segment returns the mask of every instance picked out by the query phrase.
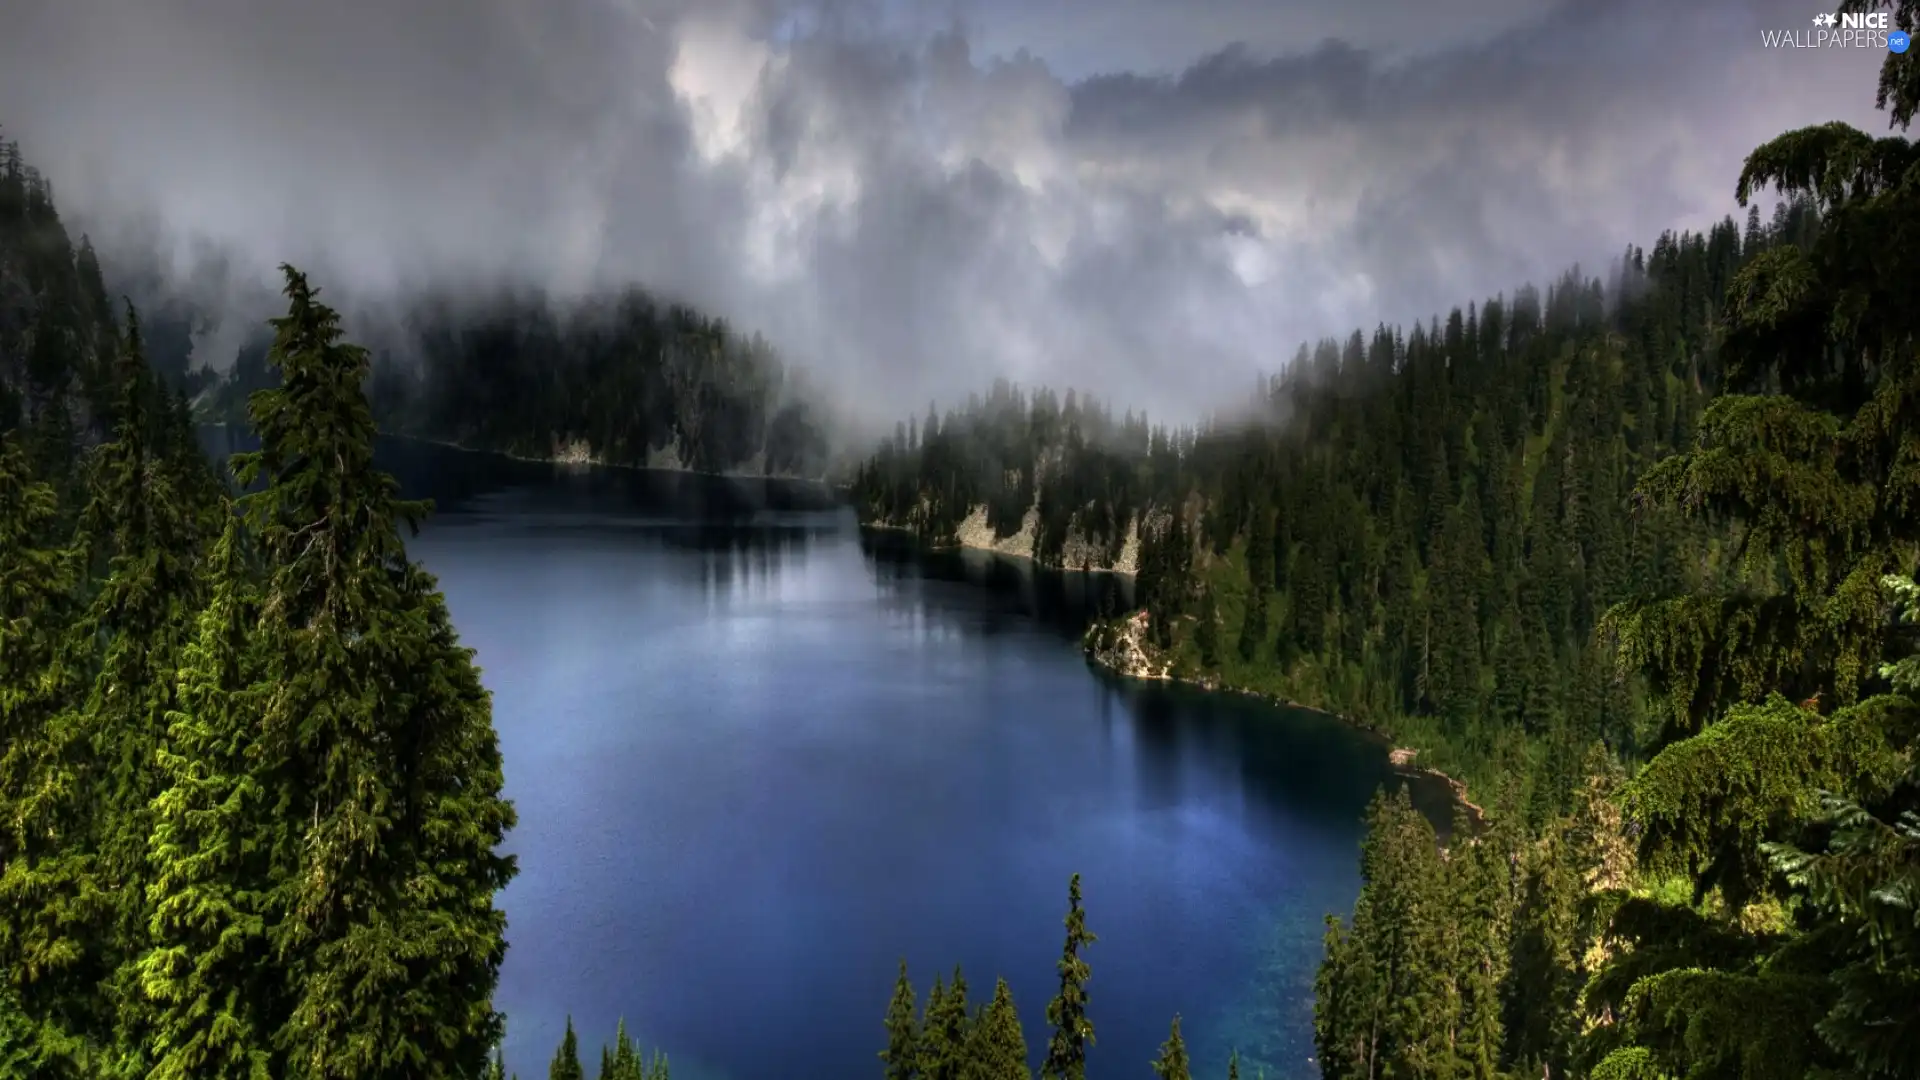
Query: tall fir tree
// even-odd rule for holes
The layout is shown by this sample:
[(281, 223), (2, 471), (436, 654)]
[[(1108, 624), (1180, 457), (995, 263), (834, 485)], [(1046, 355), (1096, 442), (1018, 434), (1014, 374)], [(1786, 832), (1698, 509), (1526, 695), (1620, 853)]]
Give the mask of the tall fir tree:
[(1181, 1031), (1180, 1017), (1176, 1015), (1172, 1021), (1169, 1037), (1161, 1046), (1157, 1057), (1152, 1064), (1156, 1075), (1162, 1080), (1191, 1080), (1188, 1054)]
[(102, 1073), (144, 1078), (150, 1069), (138, 967), (148, 945), (150, 921), (148, 843), (154, 824), (152, 805), (162, 781), (155, 762), (176, 696), (176, 677), (203, 598), (204, 508), (192, 502), (208, 490), (191, 477), (207, 472), (204, 462), (186, 462), (166, 450), (158, 390), (146, 360), (138, 317), (129, 304), (115, 368), (118, 389), (114, 438), (91, 451), (83, 471), (88, 500), (79, 517), (77, 543), (99, 579), (77, 630), (93, 646), (95, 678), (80, 715), (91, 760), (91, 885), (113, 901), (97, 934), (116, 1028), (111, 1062), (102, 1062)]
[(1059, 991), (1049, 1003), (1046, 1015), (1052, 1030), (1040, 1074), (1047, 1080), (1085, 1080), (1088, 1050), (1095, 1041), (1094, 1028), (1087, 1014), (1087, 982), (1090, 976), (1090, 968), (1081, 953), (1098, 938), (1086, 928), (1080, 885), (1080, 875), (1076, 873), (1070, 879), (1068, 912), (1064, 921), (1066, 931), (1062, 956), (1058, 963)]
[(885, 1018), (888, 1039), (886, 1048), (878, 1054), (885, 1066), (885, 1080), (914, 1080), (918, 1075), (918, 1026), (915, 1015), (915, 995), (908, 977), (906, 961), (902, 958), (895, 986)]
[(936, 980), (934, 993), (928, 999), (927, 1011), (921, 1034), (921, 1051), (918, 1057), (920, 1075), (926, 1080), (963, 1080), (967, 1061), (969, 1041), (969, 1023), (968, 988), (961, 969), (956, 967), (950, 982), (943, 985)]
[(917, 1076), (928, 1078), (944, 1073), (959, 1050), (947, 1043), (946, 1002), (947, 993), (943, 976), (936, 976), (925, 1003), (915, 1050), (915, 1071)]
[(70, 551), (50, 537), (59, 513), (55, 487), (35, 476), (25, 440), (10, 432), (0, 435), (0, 737), (0, 870), (0, 1000), (12, 1008), (15, 1028), (32, 1032), (29, 1056), (36, 1075), (64, 1077), (80, 1071), (90, 1033), (98, 1033), (98, 997), (84, 961), (89, 951), (80, 937), (88, 912), (46, 902), (48, 895), (71, 895), (64, 854), (76, 840), (64, 746), (73, 740), (70, 703), (83, 677), (68, 637), (79, 564)]
[(1009, 987), (1003, 978), (997, 980), (992, 999), (970, 1026), (965, 1080), (1031, 1080), (1027, 1059), (1027, 1049), (1018, 1013)]
[(549, 1066), (549, 1080), (584, 1080), (584, 1072), (579, 1056), (578, 1037), (569, 1015), (562, 1039)]
[(270, 962), (268, 928), (274, 916), (271, 852), (257, 843), (259, 823), (272, 812), (268, 785), (256, 774), (252, 751), (261, 685), (250, 645), (259, 607), (239, 518), (228, 512), (226, 527), (208, 562), (210, 600), (198, 618), (195, 637), (183, 652), (175, 710), (168, 715), (167, 739), (157, 758), (165, 787), (155, 800), (148, 855), (153, 876), (151, 948), (141, 960), (140, 977), (153, 1061), (152, 1080), (265, 1080), (284, 1072), (274, 1039), (290, 1008), (291, 992)]
[(299, 815), (276, 823), (298, 837), (292, 864), (276, 868), (277, 922), (269, 932), (298, 998), (282, 1035), (291, 1075), (306, 1078), (466, 1075), (480, 1070), (502, 1027), (489, 999), (505, 949), (504, 918), (491, 899), (513, 874), (513, 860), (497, 852), (514, 812), (500, 796), (502, 770), (488, 700), (468, 651), (460, 646), (432, 577), (407, 559), (402, 537), (430, 508), (397, 499), (395, 480), (373, 466), (374, 424), (365, 398), (366, 352), (344, 342), (338, 316), (298, 271), (286, 267), (287, 315), (277, 318), (271, 359), (281, 385), (256, 393), (249, 407), (261, 449), (235, 458), (242, 483), (267, 482), (239, 503), (269, 565), (256, 646), (275, 691), (261, 697), (262, 758), (275, 773), (277, 803)]

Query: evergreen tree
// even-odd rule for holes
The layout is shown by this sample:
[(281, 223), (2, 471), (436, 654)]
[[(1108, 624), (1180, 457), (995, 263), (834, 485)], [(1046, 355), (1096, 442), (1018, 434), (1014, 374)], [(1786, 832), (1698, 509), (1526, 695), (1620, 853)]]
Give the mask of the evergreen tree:
[(1019, 1017), (1009, 987), (1003, 978), (996, 982), (992, 1000), (970, 1026), (966, 1075), (967, 1080), (1031, 1080), (1027, 1059), (1027, 1049)]
[(937, 974), (924, 1007), (916, 1048), (915, 1067), (917, 1077), (928, 1078), (949, 1073), (959, 1049), (947, 1043), (948, 1032), (946, 998), (947, 994), (943, 977)]
[(1243, 662), (1253, 663), (1259, 656), (1269, 630), (1269, 594), (1274, 578), (1274, 550), (1273, 511), (1265, 506), (1256, 506), (1252, 512), (1252, 523), (1247, 543), (1248, 592), (1244, 620), (1238, 640), (1239, 655)]
[(584, 1073), (579, 1057), (577, 1036), (569, 1015), (562, 1041), (556, 1051), (549, 1068), (549, 1080), (584, 1080)]
[[(1822, 808), (1831, 833), (1824, 850), (1808, 850), (1790, 843), (1763, 845), (1767, 855), (1805, 899), (1824, 929), (1835, 936), (1833, 981), (1837, 992), (1833, 1008), (1818, 1027), (1823, 1038), (1843, 1053), (1855, 1070), (1866, 1076), (1899, 1076), (1920, 1073), (1920, 1022), (1914, 1021), (1910, 1004), (1920, 999), (1920, 919), (1915, 919), (1916, 897), (1920, 897), (1920, 811), (1899, 803), (1871, 809), (1856, 798), (1823, 791)], [(1920, 701), (1920, 650), (1883, 664), (1880, 673), (1906, 702)], [(1905, 627), (1920, 624), (1920, 588), (1911, 577), (1891, 577), (1883, 584), (1897, 599), (1900, 621)], [(1909, 751), (1901, 786), (1908, 792), (1920, 791), (1920, 758)]]
[(1094, 1041), (1094, 1029), (1086, 1013), (1087, 999), (1086, 984), (1090, 976), (1090, 968), (1080, 953), (1098, 938), (1086, 929), (1084, 912), (1081, 903), (1080, 876), (1076, 872), (1069, 881), (1069, 910), (1065, 919), (1066, 932), (1062, 958), (1058, 961), (1059, 990), (1048, 1006), (1046, 1015), (1052, 1030), (1040, 1074), (1046, 1080), (1085, 1080), (1087, 1051)]
[(1460, 1021), (1458, 929), (1447, 925), (1454, 911), (1447, 888), (1447, 865), (1441, 859), (1433, 827), (1413, 806), (1406, 787), (1394, 794), (1378, 793), (1370, 806), (1361, 857), (1362, 886), (1349, 927), (1329, 916), (1325, 956), (1315, 982), (1315, 1042), (1322, 1075), (1330, 1080), (1397, 1074), (1442, 1075), (1456, 1070), (1451, 1037)]
[(907, 974), (905, 958), (900, 961), (897, 980), (885, 1019), (888, 1040), (887, 1047), (878, 1054), (886, 1066), (885, 1077), (889, 1080), (911, 1080), (918, 1075), (917, 1039), (918, 1031), (914, 1013), (915, 995)]
[(610, 1074), (617, 1080), (645, 1080), (642, 1060), (622, 1018), (617, 1025), (613, 1050), (608, 1063)]
[(1177, 1014), (1172, 1021), (1170, 1035), (1161, 1047), (1157, 1059), (1152, 1063), (1155, 1073), (1163, 1080), (1190, 1080), (1190, 1071), (1187, 1051), (1180, 1031), (1180, 1019)]
[(155, 758), (175, 700), (175, 678), (201, 602), (202, 509), (189, 501), (207, 489), (179, 476), (205, 472), (204, 462), (188, 466), (165, 452), (163, 418), (155, 415), (156, 391), (144, 354), (138, 318), (129, 305), (116, 371), (118, 398), (114, 439), (93, 450), (85, 470), (88, 501), (79, 518), (79, 545), (101, 576), (77, 631), (96, 645), (95, 678), (81, 715), (90, 761), (91, 864), (83, 888), (97, 888), (115, 901), (95, 939), (107, 943), (101, 960), (108, 968), (117, 1034), (112, 1072), (143, 1076), (148, 1072), (137, 966), (149, 942), (148, 839), (154, 825), (151, 807), (161, 784)]
[(88, 953), (77, 932), (80, 912), (45, 903), (46, 895), (67, 893), (70, 870), (61, 857), (74, 840), (71, 799), (57, 798), (64, 772), (61, 746), (73, 737), (68, 704), (80, 679), (65, 639), (76, 575), (74, 558), (46, 536), (59, 513), (55, 487), (33, 476), (24, 441), (11, 432), (0, 436), (0, 736), (0, 924), (0, 998), (18, 1017), (9, 1027), (33, 1032), (31, 1046), (14, 1052), (27, 1055), (41, 1075), (68, 1076), (85, 1053), (89, 1026), (102, 1020), (83, 959)]
[(1220, 661), (1219, 648), (1219, 614), (1212, 589), (1203, 589), (1195, 624), (1194, 639), (1202, 666), (1209, 669), (1217, 667)]
[(140, 962), (141, 987), (148, 1001), (149, 1044), (154, 1055), (152, 1080), (259, 1080), (284, 1070), (273, 1041), (292, 994), (271, 965), (267, 928), (274, 914), (270, 855), (253, 840), (260, 820), (271, 812), (267, 787), (252, 769), (251, 750), (260, 684), (249, 642), (260, 604), (248, 573), (245, 539), (238, 518), (232, 514), (209, 562), (211, 599), (198, 619), (196, 637), (186, 649), (178, 679), (177, 708), (168, 717), (168, 737), (157, 758), (166, 788), (154, 801), (149, 857), (153, 875), (151, 949)]
[(456, 1075), (478, 1071), (501, 1029), (489, 999), (504, 949), (504, 918), (490, 900), (512, 875), (513, 863), (496, 850), (514, 815), (499, 795), (502, 774), (488, 698), (429, 575), (407, 560), (399, 530), (415, 526), (428, 507), (396, 499), (394, 479), (372, 467), (373, 424), (364, 394), (367, 354), (343, 341), (338, 319), (299, 272), (286, 267), (289, 314), (278, 319), (272, 360), (282, 385), (256, 394), (249, 408), (262, 448), (235, 458), (243, 484), (265, 478), (267, 488), (240, 500), (270, 565), (257, 640), (266, 670), (278, 684), (261, 717), (265, 753), (302, 809), (298, 865), (281, 868), (275, 893), (285, 906), (272, 935), (299, 996), (282, 1038), (297, 1074), (314, 1076)]
[[(1911, 806), (1901, 784), (1913, 751), (1914, 705), (1900, 692), (1878, 694), (1874, 679), (1889, 648), (1887, 572), (1909, 566), (1920, 535), (1920, 504), (1908, 497), (1920, 375), (1915, 317), (1904, 293), (1920, 269), (1912, 245), (1895, 240), (1920, 224), (1920, 155), (1905, 137), (1875, 138), (1840, 123), (1789, 132), (1750, 154), (1737, 191), (1742, 203), (1766, 186), (1819, 203), (1818, 232), (1766, 250), (1732, 276), (1727, 305), (1723, 388), (1699, 420), (1696, 446), (1663, 462), (1640, 483), (1643, 500), (1740, 526), (1745, 575), (1710, 593), (1632, 602), (1609, 613), (1628, 663), (1647, 672), (1661, 694), (1663, 746), (1628, 786), (1626, 801), (1648, 870), (1692, 879), (1692, 904), (1629, 899), (1614, 913), (1611, 936), (1633, 947), (1596, 977), (1588, 1008), (1608, 1010), (1617, 1021), (1587, 1038), (1583, 1053), (1612, 1074), (1636, 1068), (1703, 1077), (1898, 1076), (1918, 1066), (1909, 997), (1886, 978), (1887, 940), (1875, 940), (1862, 902), (1892, 863), (1858, 856)], [(1803, 914), (1788, 924), (1779, 915), (1779, 869), (1809, 892)], [(1841, 890), (1820, 869), (1852, 865), (1866, 874)]]
[(967, 996), (967, 986), (962, 971), (956, 967), (951, 981), (943, 987), (938, 980), (928, 1002), (921, 1038), (921, 1052), (918, 1059), (920, 1075), (928, 1080), (963, 1080), (968, 1060), (970, 1019)]

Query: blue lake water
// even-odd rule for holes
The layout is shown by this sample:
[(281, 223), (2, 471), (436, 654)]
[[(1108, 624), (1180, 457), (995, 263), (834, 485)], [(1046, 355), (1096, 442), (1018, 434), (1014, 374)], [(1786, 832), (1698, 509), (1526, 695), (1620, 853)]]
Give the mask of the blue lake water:
[(411, 548), (440, 579), (461, 635), (484, 667), (520, 824), (508, 841), (521, 871), (502, 896), (511, 940), (496, 999), (508, 1018), (508, 1063), (525, 1080), (542, 1077), (569, 1013), (586, 1043), (589, 1076), (618, 1019), (672, 1058), (676, 1080), (849, 1080), (878, 1075), (884, 1010), (902, 956), (923, 996), (932, 976), (963, 966), (976, 1003), (1007, 977), (1038, 1061), (1061, 941), (1068, 875), (1081, 873), (1091, 930), (1092, 1078), (1143, 1077), (1175, 1011), (1182, 1013), (1198, 1076), (1223, 1077), (1229, 1049), (1240, 1048), (1247, 1076), (1311, 1077), (1311, 988), (1327, 912), (1351, 906), (1363, 804), (1391, 776), (1382, 747), (1328, 718), (1238, 698), (1116, 680), (1087, 667), (1076, 642), (1090, 610), (1123, 589), (1111, 579), (1045, 574), (979, 554), (925, 555), (785, 486), (633, 471), (568, 469), (390, 441), (381, 455), (411, 493), (435, 495), (440, 510)]

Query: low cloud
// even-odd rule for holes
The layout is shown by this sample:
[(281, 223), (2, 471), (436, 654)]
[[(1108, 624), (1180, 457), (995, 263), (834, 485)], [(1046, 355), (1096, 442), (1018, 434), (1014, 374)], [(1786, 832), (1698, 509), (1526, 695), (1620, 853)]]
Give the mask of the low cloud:
[(51, 176), (64, 210), (114, 259), (117, 250), (157, 253), (157, 272), (248, 310), (272, 295), (274, 265), (289, 259), (359, 306), (506, 280), (571, 294), (636, 282), (758, 330), (856, 404), (880, 416), (963, 395), (995, 376), (1089, 387), (1163, 415), (1191, 414), (1244, 389), (1306, 339), (1429, 314), (1585, 262), (1595, 265), (1667, 228), (1703, 226), (1727, 211), (1743, 153), (1781, 129), (1838, 118), (1883, 128), (1870, 103), (1882, 51), (1761, 49), (1760, 29), (1800, 29), (1812, 10), (1774, 1), (1361, 4), (1333, 18), (1324, 6), (1247, 0), (957, 3), (908, 16), (894, 3), (678, 2), (674, 0), (266, 0), (14, 0), (0, 36), (0, 119)]

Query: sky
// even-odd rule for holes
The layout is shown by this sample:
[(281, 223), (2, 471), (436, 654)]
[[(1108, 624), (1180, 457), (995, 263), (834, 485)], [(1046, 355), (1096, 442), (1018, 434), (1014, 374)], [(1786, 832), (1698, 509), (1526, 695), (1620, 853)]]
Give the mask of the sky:
[[(300, 264), (352, 314), (419, 293), (509, 279), (568, 295), (638, 283), (760, 332), (850, 406), (881, 418), (983, 389), (992, 377), (1085, 388), (1162, 417), (1190, 416), (1244, 392), (1306, 340), (1420, 318), (1583, 264), (1598, 273), (1628, 245), (1734, 213), (1733, 189), (1744, 153), (1781, 130), (1836, 119), (1884, 132), (1872, 100), (1883, 48), (1762, 49), (1761, 29), (1805, 29), (1817, 6), (1774, 0), (1044, 0), (164, 0), (8, 0), (0, 37), (0, 123), (51, 178), (64, 215), (90, 232), (107, 262), (157, 250), (179, 288), (218, 296), (245, 320), (265, 316), (279, 262)], [(224, 365), (234, 342), (213, 334), (199, 358)]]

